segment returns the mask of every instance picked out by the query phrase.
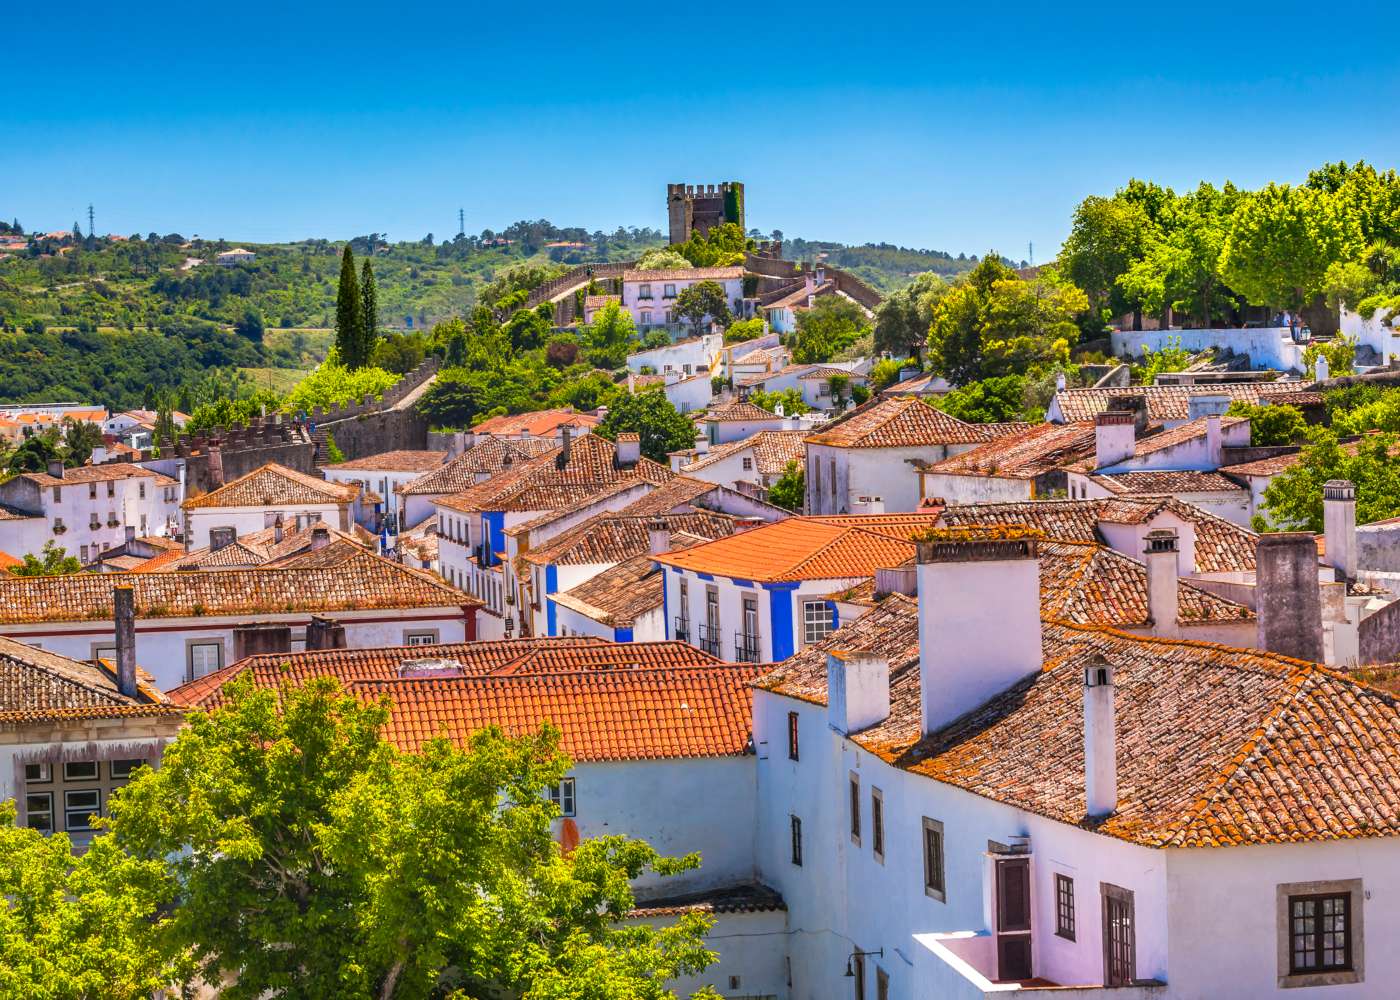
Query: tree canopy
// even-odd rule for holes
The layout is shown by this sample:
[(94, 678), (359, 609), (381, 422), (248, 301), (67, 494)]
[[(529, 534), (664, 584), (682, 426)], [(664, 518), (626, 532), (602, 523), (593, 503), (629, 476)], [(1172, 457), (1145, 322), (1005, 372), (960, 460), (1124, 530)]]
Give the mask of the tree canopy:
[(832, 360), (869, 331), (869, 320), (859, 305), (840, 295), (825, 295), (817, 298), (813, 307), (798, 312), (796, 320), (797, 329), (792, 338), (791, 347), (792, 361), (799, 364), (818, 363)]
[(694, 448), (696, 435), (695, 424), (672, 405), (660, 387), (652, 387), (633, 394), (621, 394), (612, 400), (605, 418), (594, 431), (611, 440), (616, 440), (618, 434), (630, 432), (640, 434), (642, 454), (656, 462), (668, 464), (668, 452)]

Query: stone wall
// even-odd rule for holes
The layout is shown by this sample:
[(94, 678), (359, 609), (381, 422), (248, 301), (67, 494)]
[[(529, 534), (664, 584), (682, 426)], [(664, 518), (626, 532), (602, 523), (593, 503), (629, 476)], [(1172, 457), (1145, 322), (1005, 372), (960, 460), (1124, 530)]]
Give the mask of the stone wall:
[(423, 450), (427, 447), (428, 422), (414, 407), (394, 410), (385, 410), (318, 425), (313, 436), (317, 447), (315, 461), (317, 465), (328, 464), (329, 437), (333, 437), (336, 446), (346, 459), (354, 459), (393, 450)]

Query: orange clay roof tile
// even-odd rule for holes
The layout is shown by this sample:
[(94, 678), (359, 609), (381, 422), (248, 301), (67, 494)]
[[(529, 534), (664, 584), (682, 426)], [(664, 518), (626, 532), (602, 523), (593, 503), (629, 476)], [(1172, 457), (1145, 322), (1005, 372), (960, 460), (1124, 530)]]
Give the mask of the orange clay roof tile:
[(988, 440), (988, 433), (977, 425), (967, 424), (913, 397), (877, 400), (828, 425), (807, 438), (807, 443), (845, 448), (910, 447), (951, 444), (979, 444)]
[(269, 463), (243, 476), (200, 496), (186, 500), (182, 506), (185, 510), (231, 507), (343, 504), (353, 501), (360, 493), (357, 485), (332, 483), (274, 463)]

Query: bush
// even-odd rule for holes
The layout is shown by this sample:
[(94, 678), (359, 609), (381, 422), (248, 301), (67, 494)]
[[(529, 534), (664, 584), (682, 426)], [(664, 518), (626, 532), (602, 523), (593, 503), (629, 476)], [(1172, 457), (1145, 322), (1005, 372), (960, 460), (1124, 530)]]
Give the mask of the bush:
[(776, 506), (795, 512), (800, 511), (805, 499), (805, 470), (795, 459), (787, 463), (783, 473), (769, 488), (768, 501)]
[(738, 320), (730, 324), (724, 333), (724, 343), (729, 344), (751, 341), (763, 335), (765, 331), (765, 324), (763, 319), (759, 317), (755, 317), (748, 319)]
[(290, 392), (283, 404), (283, 410), (288, 413), (311, 412), (318, 407), (325, 409), (333, 405), (358, 401), (367, 396), (377, 398), (399, 381), (399, 377), (380, 368), (367, 367), (351, 370), (342, 364), (333, 348), (325, 361)]
[(1288, 445), (1302, 441), (1306, 437), (1307, 425), (1301, 411), (1290, 405), (1253, 405), (1240, 401), (1234, 401), (1227, 411), (1228, 415), (1245, 417), (1250, 420), (1252, 446)]

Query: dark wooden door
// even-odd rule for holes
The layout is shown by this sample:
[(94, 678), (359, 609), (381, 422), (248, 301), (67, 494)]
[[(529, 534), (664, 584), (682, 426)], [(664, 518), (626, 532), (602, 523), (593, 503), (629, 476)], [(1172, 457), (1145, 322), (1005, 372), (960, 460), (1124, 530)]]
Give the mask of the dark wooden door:
[(1032, 977), (1029, 859), (1020, 858), (996, 861), (998, 978), (1002, 980), (1024, 980)]
[(1104, 929), (1105, 969), (1105, 986), (1128, 986), (1136, 979), (1135, 964), (1135, 920), (1133, 895), (1131, 891), (1115, 886), (1104, 884), (1102, 888)]

